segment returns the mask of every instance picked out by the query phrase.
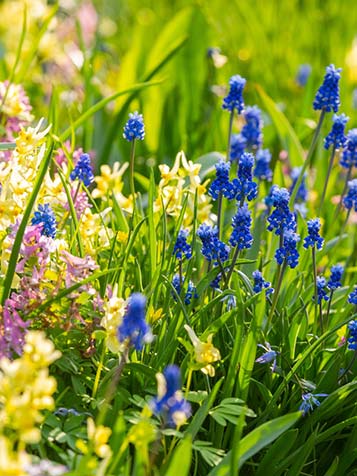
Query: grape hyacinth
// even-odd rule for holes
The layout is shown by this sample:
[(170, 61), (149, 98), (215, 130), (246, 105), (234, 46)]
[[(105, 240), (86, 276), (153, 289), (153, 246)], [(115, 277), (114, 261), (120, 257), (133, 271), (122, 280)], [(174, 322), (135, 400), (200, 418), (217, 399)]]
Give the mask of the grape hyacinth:
[(325, 397), (329, 395), (324, 393), (318, 394), (307, 393), (302, 395), (302, 402), (299, 408), (299, 410), (303, 412), (303, 416), (306, 416), (309, 412), (314, 410), (314, 406), (318, 407), (321, 404), (317, 397)]
[(143, 115), (136, 112), (129, 114), (129, 118), (127, 122), (124, 127), (124, 131), (123, 136), (126, 140), (130, 142), (136, 140), (144, 140), (145, 132), (144, 124), (143, 119)]
[(218, 239), (218, 227), (212, 227), (206, 224), (201, 224), (197, 231), (197, 236), (202, 240), (202, 246), (201, 251), (204, 257), (209, 261), (218, 260), (222, 263), (227, 260), (229, 255), (230, 247)]
[(265, 280), (262, 274), (258, 269), (251, 274), (254, 280), (253, 292), (257, 293), (261, 292), (264, 288), (266, 291), (266, 295), (268, 295), (274, 292), (274, 290), (271, 286), (271, 283)]
[(244, 107), (244, 102), (242, 94), (246, 83), (245, 79), (238, 75), (233, 75), (230, 79), (229, 83), (230, 87), (228, 95), (224, 98), (222, 108), (232, 112), (236, 109), (239, 115), (243, 111)]
[(271, 181), (273, 176), (273, 173), (270, 167), (271, 157), (271, 152), (267, 149), (258, 149), (256, 156), (256, 165), (254, 171), (254, 177), (260, 180), (264, 180)]
[(348, 303), (352, 304), (357, 305), (357, 286), (356, 286), (353, 291), (349, 294), (348, 299)]
[(41, 224), (42, 226), (41, 234), (45, 236), (50, 237), (54, 239), (56, 236), (57, 228), (57, 224), (54, 213), (49, 203), (47, 203), (43, 205), (40, 204), (37, 211), (35, 211), (34, 216), (31, 221), (31, 224), (34, 225)]
[(189, 234), (188, 230), (181, 229), (179, 232), (174, 246), (173, 255), (175, 255), (178, 260), (183, 260), (184, 256), (186, 259), (190, 259), (192, 256), (192, 250), (191, 246), (187, 243), (187, 238)]
[(242, 207), (238, 207), (238, 211), (237, 212), (232, 219), (232, 225), (233, 229), (230, 237), (229, 242), (232, 247), (237, 246), (239, 250), (248, 249), (252, 246), (253, 240), (250, 230), (252, 222), (251, 213), (248, 209), (248, 205), (245, 203)]
[(331, 291), (335, 291), (337, 289), (342, 286), (342, 285), (341, 281), (344, 270), (344, 266), (338, 264), (331, 267), (331, 275), (329, 280), (327, 284), (327, 286)]
[[(184, 297), (184, 302), (187, 306), (188, 305), (190, 304), (193, 297), (196, 299), (198, 296), (196, 290), (196, 288), (191, 280), (188, 283), (188, 285), (187, 290)], [(182, 276), (182, 281), (179, 274), (175, 274), (172, 280), (172, 284), (176, 291), (178, 295), (180, 295), (184, 278), (184, 276)], [(176, 293), (172, 292), (172, 295), (175, 301), (177, 301)]]
[(254, 164), (254, 158), (253, 154), (249, 153), (243, 153), (239, 161), (238, 174), (238, 178), (233, 179), (233, 185), (235, 189), (236, 199), (242, 204), (245, 198), (249, 201), (253, 200), (257, 196), (258, 192), (258, 188), (256, 183), (252, 181), (253, 176), (252, 171)]
[(307, 64), (301, 64), (299, 67), (295, 80), (297, 84), (297, 85), (302, 87), (306, 86), (308, 79), (311, 73), (311, 65)]
[[(306, 185), (306, 180), (307, 174), (305, 173), (302, 180), (296, 195), (295, 201), (298, 202), (306, 202), (308, 198), (308, 191)], [(292, 180), (292, 183), (289, 192), (292, 193), (298, 180), (302, 167), (295, 167), (291, 169), (290, 176)]]
[(123, 319), (122, 323), (118, 328), (118, 339), (121, 343), (128, 339), (129, 344), (133, 345), (137, 351), (143, 348), (144, 344), (152, 342), (153, 338), (150, 327), (145, 320), (145, 312), (146, 300), (145, 296), (140, 293), (134, 293), (130, 296), (127, 309)]
[(243, 127), (241, 131), (242, 136), (246, 139), (247, 145), (248, 147), (252, 147), (259, 148), (262, 144), (263, 135), (262, 134), (262, 128), (263, 124), (261, 116), (261, 110), (256, 106), (248, 106), (244, 112), (244, 116), (246, 123)]
[(243, 136), (242, 134), (233, 134), (231, 138), (230, 151), (230, 160), (231, 162), (238, 161), (244, 152), (245, 149), (247, 145), (247, 141), (246, 140)]
[(296, 222), (294, 214), (290, 211), (289, 207), (289, 203), (290, 195), (287, 189), (283, 188), (279, 188), (276, 184), (271, 188), (269, 202), (270, 206), (274, 206), (275, 208), (267, 219), (269, 224), (267, 230), (271, 231), (275, 230), (275, 235), (281, 235), (285, 229), (296, 230)]
[(357, 320), (353, 320), (348, 324), (348, 328), (350, 333), (350, 337), (348, 339), (348, 349), (357, 351)]
[(275, 258), (279, 265), (283, 264), (284, 259), (286, 263), (290, 268), (294, 268), (298, 265), (299, 255), (297, 248), (297, 244), (300, 239), (299, 235), (290, 229), (284, 229), (283, 235), (282, 246), (278, 248), (275, 254)]
[(318, 276), (316, 279), (317, 297), (317, 301), (319, 305), (322, 301), (322, 300), (329, 301), (330, 298), (329, 297), (327, 294), (326, 290), (327, 284), (326, 279), (322, 276)]
[(89, 154), (81, 154), (75, 166), (70, 175), (70, 179), (73, 181), (77, 179), (81, 181), (87, 187), (94, 181), (94, 177), (90, 158)]
[(351, 210), (353, 207), (356, 212), (357, 210), (357, 179), (352, 179), (354, 180), (348, 181), (348, 190), (347, 194), (343, 199), (343, 205), (344, 205), (346, 209)]
[(326, 67), (326, 73), (324, 78), (323, 83), (318, 90), (315, 97), (313, 104), (313, 108), (316, 110), (320, 110), (324, 109), (327, 113), (332, 111), (337, 112), (340, 104), (339, 84), (342, 68), (337, 68), (332, 64)]
[(326, 137), (324, 141), (324, 147), (327, 151), (331, 145), (336, 149), (342, 148), (345, 145), (346, 141), (345, 131), (345, 127), (349, 119), (349, 117), (344, 114), (339, 114), (341, 115), (334, 114), (333, 118), (333, 122), (332, 129)]
[(308, 236), (305, 237), (303, 246), (307, 249), (310, 247), (315, 247), (315, 245), (318, 250), (322, 249), (323, 244), (324, 240), (319, 234), (321, 226), (320, 220), (319, 218), (316, 218), (312, 219), (307, 222), (308, 230)]
[(165, 424), (169, 427), (181, 426), (191, 414), (191, 408), (189, 403), (183, 398), (181, 390), (181, 380), (180, 369), (175, 365), (169, 365), (164, 370), (162, 374), (157, 374), (158, 388), (157, 396), (150, 402), (150, 406), (154, 414), (163, 418)]
[(209, 189), (209, 194), (214, 200), (218, 199), (219, 195), (220, 194), (229, 199), (234, 198), (235, 190), (233, 184), (229, 181), (229, 177), (230, 163), (223, 160), (221, 160), (215, 165), (216, 171), (216, 179), (212, 183)]
[(350, 130), (347, 134), (345, 143), (344, 147), (340, 161), (340, 165), (345, 168), (348, 169), (353, 166), (357, 166), (357, 128)]

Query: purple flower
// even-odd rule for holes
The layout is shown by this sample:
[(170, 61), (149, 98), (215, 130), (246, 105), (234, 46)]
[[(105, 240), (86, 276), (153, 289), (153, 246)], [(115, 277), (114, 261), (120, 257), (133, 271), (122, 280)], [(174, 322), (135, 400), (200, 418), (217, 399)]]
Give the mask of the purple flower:
[(140, 350), (143, 348), (144, 344), (152, 342), (153, 337), (150, 328), (145, 319), (145, 314), (146, 300), (145, 296), (140, 293), (133, 293), (130, 297), (126, 313), (123, 318), (122, 324), (118, 328), (118, 339), (121, 343), (128, 339), (129, 343), (134, 346), (136, 350)]
[(246, 80), (239, 75), (231, 76), (229, 83), (230, 87), (228, 95), (224, 98), (222, 108), (232, 112), (236, 109), (239, 115), (243, 111), (244, 107), (243, 92), (246, 82)]

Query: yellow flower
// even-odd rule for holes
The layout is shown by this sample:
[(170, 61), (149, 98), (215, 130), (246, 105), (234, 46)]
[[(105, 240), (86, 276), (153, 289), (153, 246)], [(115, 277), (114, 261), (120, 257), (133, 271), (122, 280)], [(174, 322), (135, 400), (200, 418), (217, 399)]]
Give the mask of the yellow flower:
[(26, 476), (29, 474), (25, 471), (25, 467), (30, 464), (30, 459), (28, 455), (23, 451), (14, 451), (10, 442), (5, 436), (0, 436), (0, 472), (1, 476)]
[(207, 342), (203, 342), (199, 340), (199, 339), (191, 327), (187, 325), (184, 326), (188, 333), (194, 348), (196, 362), (205, 366), (201, 368), (202, 372), (212, 377), (215, 375), (215, 370), (211, 363), (220, 360), (221, 358), (219, 350), (213, 346), (212, 341), (212, 334), (207, 337)]
[(117, 336), (117, 328), (121, 323), (126, 310), (126, 301), (122, 298), (117, 297), (118, 288), (117, 283), (114, 287), (112, 296), (104, 305), (105, 314), (101, 321), (101, 326), (105, 328), (107, 335), (106, 340), (106, 344), (109, 350), (114, 353), (117, 353), (121, 351), (122, 346), (119, 342)]
[(88, 418), (87, 423), (87, 429), (89, 441), (92, 443), (94, 451), (99, 458), (104, 458), (111, 455), (111, 449), (107, 443), (112, 432), (110, 428), (100, 425), (96, 427), (94, 420), (92, 418)]
[(119, 162), (115, 162), (112, 170), (108, 164), (100, 166), (101, 176), (96, 176), (94, 180), (97, 184), (97, 188), (93, 190), (92, 194), (93, 198), (102, 198), (106, 200), (108, 194), (113, 193), (114, 195), (122, 193), (123, 185), (122, 177), (129, 164), (125, 163), (120, 167)]

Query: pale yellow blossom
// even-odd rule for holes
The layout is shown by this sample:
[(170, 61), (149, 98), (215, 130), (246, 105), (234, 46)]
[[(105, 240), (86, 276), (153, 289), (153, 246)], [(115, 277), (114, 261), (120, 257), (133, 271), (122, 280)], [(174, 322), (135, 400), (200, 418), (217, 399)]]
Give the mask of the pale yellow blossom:
[(220, 353), (218, 349), (213, 346), (212, 341), (212, 334), (207, 337), (207, 342), (203, 342), (198, 338), (193, 329), (190, 326), (186, 325), (184, 327), (188, 333), (194, 348), (195, 359), (198, 364), (204, 364), (204, 367), (200, 368), (202, 372), (212, 377), (215, 375), (215, 368), (210, 364), (221, 359)]

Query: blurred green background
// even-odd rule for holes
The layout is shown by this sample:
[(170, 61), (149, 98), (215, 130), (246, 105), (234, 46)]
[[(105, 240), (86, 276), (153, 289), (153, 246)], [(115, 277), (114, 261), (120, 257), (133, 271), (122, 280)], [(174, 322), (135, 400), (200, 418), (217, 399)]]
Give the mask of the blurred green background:
[[(139, 145), (138, 168), (144, 172), (147, 163), (171, 162), (178, 151), (183, 148), (192, 161), (213, 150), (224, 151), (226, 147), (227, 113), (221, 110), (221, 103), (230, 75), (239, 74), (248, 79), (245, 94), (246, 104), (257, 104), (264, 110), (256, 85), (260, 86), (277, 104), (294, 126), (303, 144), (307, 145), (317, 117), (311, 106), (317, 88), (321, 82), (327, 65), (332, 63), (343, 68), (341, 84), (341, 111), (351, 116), (350, 127), (356, 125), (353, 101), (353, 91), (357, 84), (357, 3), (352, 0), (242, 0), (222, 1), (112, 0), (80, 1), (62, 0), (56, 15), (56, 24), (48, 23), (56, 41), (44, 36), (34, 59), (21, 77), (35, 105), (36, 116), (45, 115), (50, 92), (55, 84), (59, 99), (59, 122), (61, 131), (103, 97), (147, 80), (160, 81), (156, 85), (118, 99), (86, 121), (83, 127), (77, 129), (77, 144), (96, 152), (97, 164), (128, 159), (128, 147), (122, 139), (122, 129), (129, 111), (138, 110), (144, 114), (147, 134), (144, 143)], [(265, 143), (276, 155), (283, 145), (276, 140), (276, 132), (269, 118), (265, 116)], [(301, 64), (311, 65), (311, 74), (305, 87), (296, 84), (296, 74)], [(2, 51), (10, 50), (6, 38), (11, 28), (5, 18), (0, 28)], [(75, 71), (68, 75), (64, 61), (58, 61), (60, 54), (70, 55)], [(3, 80), (9, 74), (11, 63), (3, 52)], [(43, 28), (45, 16), (35, 19), (35, 33)], [(27, 2), (1, 1), (2, 15), (8, 6)], [(27, 1), (29, 11), (39, 4), (47, 4), (42, 0)], [(82, 55), (79, 62), (71, 48), (76, 44)], [(212, 46), (221, 50), (212, 57), (207, 53)], [(91, 39), (85, 40), (89, 28)], [(71, 29), (63, 26), (71, 22)]]

